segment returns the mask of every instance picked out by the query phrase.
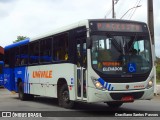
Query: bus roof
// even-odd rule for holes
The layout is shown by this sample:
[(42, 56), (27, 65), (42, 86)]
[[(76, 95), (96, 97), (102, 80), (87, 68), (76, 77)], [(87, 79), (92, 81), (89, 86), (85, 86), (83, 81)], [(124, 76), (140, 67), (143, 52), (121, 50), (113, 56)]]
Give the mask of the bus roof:
[(4, 54), (4, 48), (0, 46), (0, 54)]
[(80, 21), (76, 23), (66, 26), (59, 28), (55, 30), (50, 31), (42, 35), (38, 36), (36, 36), (30, 39), (32, 40), (29, 41), (34, 41), (39, 39), (47, 37), (60, 33), (73, 29), (78, 27), (85, 26), (88, 28), (88, 20), (82, 20), (84, 21)]
[(20, 41), (7, 46), (6, 45), (4, 49), (6, 50), (19, 46), (24, 45), (28, 43), (29, 43), (30, 40), (29, 39), (25, 39), (25, 40)]
[(110, 21), (121, 22), (119, 21), (127, 22), (142, 23), (144, 22), (134, 21), (129, 20), (117, 19), (85, 19), (87, 20), (83, 20), (76, 23), (72, 24), (68, 26), (62, 27), (58, 29), (51, 31), (48, 32), (42, 35), (38, 36), (35, 37), (30, 39), (30, 41), (34, 41), (39, 39), (47, 37), (60, 33), (65, 32), (65, 31), (73, 29), (78, 27), (85, 26), (87, 27), (85, 28), (89, 28), (89, 22), (92, 21)]
[(76, 23), (72, 24), (71, 25), (59, 28), (60, 29), (53, 30), (42, 35), (39, 35), (34, 37), (30, 39), (26, 39), (22, 41), (15, 43), (12, 44), (7, 46), (4, 48), (5, 50), (10, 49), (14, 47), (21, 46), (19, 45), (24, 45), (32, 41), (36, 41), (36, 40), (44, 38), (60, 33), (73, 29), (78, 27), (85, 26), (87, 27), (85, 28), (89, 28), (89, 21), (113, 21), (117, 22), (115, 21), (120, 22), (120, 21), (127, 22), (132, 22), (139, 23), (143, 23), (145, 22), (133, 21), (129, 20), (115, 19), (85, 19), (87, 20), (83, 20)]
[(85, 20), (78, 22), (74, 24), (68, 25), (70, 26), (62, 27), (53, 31), (48, 32), (42, 35), (37, 36), (30, 39), (26, 39), (12, 44), (7, 46), (6, 45), (4, 49), (6, 50), (19, 46), (24, 45), (32, 41), (35, 41), (39, 39), (51, 36), (55, 34), (56, 34), (67, 31), (68, 30), (76, 28), (81, 26), (85, 26), (86, 25), (87, 27), (87, 21), (89, 20)]

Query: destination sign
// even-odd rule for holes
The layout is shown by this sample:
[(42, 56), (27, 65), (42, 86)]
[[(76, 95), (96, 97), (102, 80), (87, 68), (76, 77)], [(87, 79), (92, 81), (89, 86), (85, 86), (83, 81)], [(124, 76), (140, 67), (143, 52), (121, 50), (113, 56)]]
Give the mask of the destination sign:
[(121, 66), (122, 66), (122, 62), (116, 61), (118, 62), (113, 61), (115, 62), (102, 62), (103, 66), (109, 67), (112, 66), (116, 67)]
[(112, 22), (99, 22), (98, 21), (97, 26), (98, 31), (110, 31), (125, 32), (143, 32), (142, 24), (132, 23), (126, 23)]

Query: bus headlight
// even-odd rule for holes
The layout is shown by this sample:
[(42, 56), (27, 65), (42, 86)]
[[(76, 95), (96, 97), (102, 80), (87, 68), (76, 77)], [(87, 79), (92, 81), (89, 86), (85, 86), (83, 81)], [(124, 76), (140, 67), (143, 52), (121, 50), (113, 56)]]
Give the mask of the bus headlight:
[(149, 80), (147, 87), (148, 89), (152, 87), (153, 85), (154, 76), (153, 78), (152, 76), (151, 80)]
[(148, 83), (149, 86), (152, 86), (153, 84), (153, 83), (151, 79)]
[(96, 81), (95, 80), (95, 84), (96, 88), (100, 89), (104, 88), (103, 87), (100, 82)]
[(103, 90), (103, 86), (101, 84), (96, 78), (92, 77), (91, 78), (94, 84), (97, 89)]

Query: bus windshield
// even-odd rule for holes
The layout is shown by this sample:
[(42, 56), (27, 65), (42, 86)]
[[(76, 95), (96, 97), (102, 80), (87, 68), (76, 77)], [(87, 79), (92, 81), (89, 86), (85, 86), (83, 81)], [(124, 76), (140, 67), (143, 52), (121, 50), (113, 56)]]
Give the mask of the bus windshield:
[(104, 74), (142, 74), (150, 71), (151, 69), (152, 64), (151, 55), (151, 51), (149, 35), (146, 33), (132, 33), (126, 34), (121, 32), (121, 33), (115, 32), (117, 33), (110, 33), (110, 35), (109, 32), (106, 34), (98, 34), (92, 35), (92, 41), (93, 39), (92, 46), (92, 65), (94, 69)]

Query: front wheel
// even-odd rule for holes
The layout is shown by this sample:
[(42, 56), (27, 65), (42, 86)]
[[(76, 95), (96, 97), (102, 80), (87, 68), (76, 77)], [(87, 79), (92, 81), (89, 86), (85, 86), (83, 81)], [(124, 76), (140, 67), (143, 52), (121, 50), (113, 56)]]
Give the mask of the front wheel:
[(59, 91), (59, 99), (58, 97), (59, 101), (59, 105), (65, 108), (69, 109), (74, 107), (74, 101), (71, 101), (69, 97), (69, 92), (67, 84), (66, 84), (62, 85), (62, 86)]
[(112, 108), (120, 108), (118, 107), (122, 106), (123, 102), (107, 102), (107, 105)]

